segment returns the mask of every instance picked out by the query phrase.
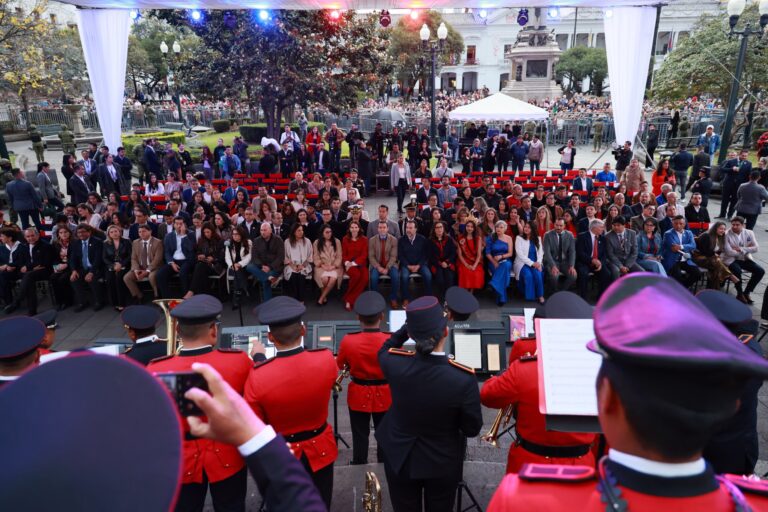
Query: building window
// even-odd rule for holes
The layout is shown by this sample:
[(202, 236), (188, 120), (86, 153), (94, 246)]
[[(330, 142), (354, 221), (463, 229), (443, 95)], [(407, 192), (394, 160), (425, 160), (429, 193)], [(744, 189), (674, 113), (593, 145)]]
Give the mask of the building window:
[(584, 33), (580, 33), (576, 35), (576, 42), (575, 46), (586, 47), (590, 46), (589, 45), (589, 34)]
[(470, 65), (475, 64), (476, 64), (476, 46), (474, 45), (468, 45), (467, 48), (467, 53), (466, 64)]
[(504, 73), (500, 75), (500, 81), (499, 90), (505, 89), (503, 88), (506, 87), (507, 83), (509, 80), (509, 73)]
[(603, 33), (598, 33), (596, 37), (595, 47), (597, 48), (604, 49), (606, 48), (605, 39), (605, 34)]
[(512, 44), (504, 44), (504, 55), (506, 56), (512, 49), (514, 45)]
[(568, 34), (557, 34), (556, 36), (556, 40), (561, 51), (564, 51), (568, 49), (569, 40), (570, 38)]
[(657, 37), (655, 53), (657, 55), (666, 55), (670, 49), (671, 37), (671, 32), (659, 32)]
[(49, 15), (51, 23), (55, 25), (57, 24), (57, 17), (55, 13), (50, 13)]

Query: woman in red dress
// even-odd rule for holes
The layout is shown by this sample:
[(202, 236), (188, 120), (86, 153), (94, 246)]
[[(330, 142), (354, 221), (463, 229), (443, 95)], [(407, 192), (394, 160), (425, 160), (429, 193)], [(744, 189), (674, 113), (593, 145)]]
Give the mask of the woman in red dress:
[(317, 126), (313, 126), (310, 131), (307, 135), (305, 140), (305, 144), (310, 154), (314, 157), (315, 152), (319, 149), (319, 145), (323, 142), (322, 134), (319, 133)]
[(367, 288), (369, 279), (368, 260), (368, 241), (366, 237), (362, 236), (360, 224), (356, 221), (349, 222), (348, 234), (342, 239), (342, 260), (349, 279), (347, 290), (344, 296), (345, 308), (350, 312), (358, 296)]
[(484, 240), (480, 233), (474, 220), (470, 219), (466, 221), (465, 234), (458, 235), (458, 257), (459, 261), (458, 270), (458, 283), (459, 287), (467, 289), (471, 292), (484, 287), (484, 282), (485, 276), (483, 263), (484, 245)]

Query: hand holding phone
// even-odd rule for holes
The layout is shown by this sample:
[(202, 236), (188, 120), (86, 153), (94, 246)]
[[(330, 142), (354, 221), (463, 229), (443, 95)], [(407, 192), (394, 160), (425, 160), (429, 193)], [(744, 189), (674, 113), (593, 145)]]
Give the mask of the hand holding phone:
[(167, 388), (177, 406), (179, 411), (182, 416), (198, 416), (204, 414), (202, 410), (191, 400), (185, 397), (187, 391), (193, 388), (197, 388), (207, 391), (209, 386), (202, 374), (190, 371), (189, 372), (159, 373), (154, 374)]

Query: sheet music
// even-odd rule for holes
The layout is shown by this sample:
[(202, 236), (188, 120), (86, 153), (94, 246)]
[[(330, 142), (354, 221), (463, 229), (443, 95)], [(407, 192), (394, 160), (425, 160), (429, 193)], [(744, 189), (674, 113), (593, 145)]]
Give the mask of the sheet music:
[(525, 328), (526, 332), (523, 336), (529, 337), (534, 335), (535, 328), (534, 327), (534, 316), (536, 312), (536, 308), (525, 308), (523, 309), (525, 321)]
[(472, 368), (478, 369), (482, 369), (482, 354), (481, 333), (464, 333), (454, 331), (453, 335), (454, 347), (453, 345), (455, 359), (456, 361)]
[(602, 357), (586, 349), (586, 344), (594, 338), (593, 319), (537, 319), (536, 326), (540, 379), (544, 392), (540, 401), (540, 412), (550, 415), (570, 415), (597, 416), (597, 404), (595, 383)]
[[(399, 330), (406, 321), (407, 317), (406, 315), (406, 311), (402, 310), (391, 310), (389, 316), (389, 330), (394, 333), (395, 331)], [(404, 343), (410, 346), (415, 345), (415, 341), (410, 338)], [(403, 347), (407, 349), (409, 347)]]
[(501, 370), (500, 362), (500, 353), (502, 346), (495, 344), (486, 344), (487, 360), (487, 370), (491, 372), (496, 372)]

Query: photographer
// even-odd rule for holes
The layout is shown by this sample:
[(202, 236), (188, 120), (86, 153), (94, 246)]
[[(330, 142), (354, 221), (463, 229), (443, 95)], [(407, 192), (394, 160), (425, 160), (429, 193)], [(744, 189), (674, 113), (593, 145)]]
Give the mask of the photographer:
[(622, 147), (618, 147), (611, 152), (616, 160), (616, 165), (615, 167), (618, 179), (621, 179), (621, 175), (628, 166), (632, 158), (633, 153), (631, 147), (631, 141), (626, 141)]
[[(466, 437), (475, 437), (483, 426), (479, 393), (474, 371), (446, 357), (444, 349), (448, 334), (447, 321), (442, 308), (436, 297), (424, 296), (413, 301), (406, 309), (407, 320), (403, 327), (389, 338), (378, 352), (378, 359), (384, 375), (390, 386), (392, 397), (392, 405), (374, 434), (385, 455), (385, 469), (394, 511), (451, 510), (462, 473)], [(409, 337), (416, 341), (416, 353), (400, 348)]]

